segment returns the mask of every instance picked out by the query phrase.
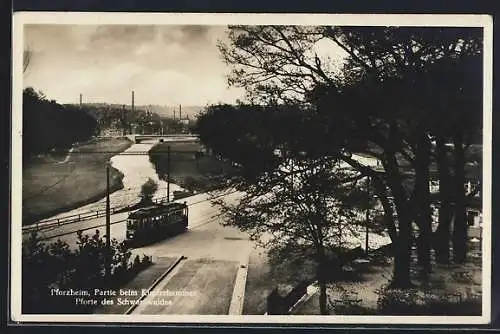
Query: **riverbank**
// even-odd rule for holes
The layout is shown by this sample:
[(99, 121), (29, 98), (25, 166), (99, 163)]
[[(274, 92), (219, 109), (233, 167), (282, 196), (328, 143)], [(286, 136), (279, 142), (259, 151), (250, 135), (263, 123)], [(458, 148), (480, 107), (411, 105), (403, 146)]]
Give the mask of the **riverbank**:
[[(106, 165), (112, 156), (124, 151), (132, 145), (131, 141), (125, 138), (99, 138), (75, 145), (72, 151), (67, 156), (61, 157), (46, 155), (35, 160), (30, 161), (29, 165), (23, 166), (23, 225), (29, 224), (42, 219), (97, 201), (106, 195)], [(122, 180), (124, 176), (120, 171), (112, 167), (110, 171), (110, 187), (112, 193), (123, 188)]]
[(150, 161), (154, 166), (157, 173), (162, 180), (167, 180), (167, 169), (168, 163), (167, 150), (170, 145), (170, 181), (176, 184), (192, 193), (206, 192), (212, 190), (230, 173), (232, 168), (230, 164), (217, 159), (213, 156), (201, 153), (202, 149), (202, 145), (198, 142), (165, 142), (155, 145), (149, 152)]

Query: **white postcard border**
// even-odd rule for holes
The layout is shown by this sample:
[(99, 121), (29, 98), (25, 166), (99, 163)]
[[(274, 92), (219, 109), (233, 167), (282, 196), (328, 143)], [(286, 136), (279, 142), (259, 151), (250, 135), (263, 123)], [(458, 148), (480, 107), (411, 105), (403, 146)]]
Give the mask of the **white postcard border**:
[[(155, 13), (104, 13), (70, 12), (16, 12), (13, 18), (13, 30), (12, 39), (13, 61), (12, 90), (13, 94), (12, 107), (11, 188), (10, 307), (12, 320), (16, 322), (52, 322), (113, 323), (117, 322), (136, 323), (228, 323), (337, 324), (485, 324), (489, 323), (491, 315), (491, 208), (492, 138), (492, 107), (493, 21), (490, 15), (386, 14), (253, 14)], [(182, 24), (205, 25), (226, 25), (230, 24), (247, 25), (313, 25), (376, 26), (483, 27), (484, 40), (483, 133), (483, 237), (482, 298), (482, 316), (464, 316), (458, 317), (436, 316), (299, 316), (292, 315), (277, 316), (173, 315), (27, 315), (21, 313), (22, 209), (22, 131), (22, 60), (24, 40), (23, 28), (25, 24), (88, 24), (105, 25), (109, 24), (156, 25), (175, 25)]]

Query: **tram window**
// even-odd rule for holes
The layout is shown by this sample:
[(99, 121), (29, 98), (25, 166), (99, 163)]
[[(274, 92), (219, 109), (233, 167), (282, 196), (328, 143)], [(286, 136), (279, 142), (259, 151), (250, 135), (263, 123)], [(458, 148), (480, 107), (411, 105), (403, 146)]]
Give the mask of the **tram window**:
[(137, 222), (135, 220), (131, 219), (129, 219), (127, 223), (128, 227), (131, 228), (136, 228), (137, 224)]
[(470, 226), (474, 226), (476, 218), (478, 217), (478, 213), (473, 211), (468, 211), (467, 220), (468, 218), (468, 225)]

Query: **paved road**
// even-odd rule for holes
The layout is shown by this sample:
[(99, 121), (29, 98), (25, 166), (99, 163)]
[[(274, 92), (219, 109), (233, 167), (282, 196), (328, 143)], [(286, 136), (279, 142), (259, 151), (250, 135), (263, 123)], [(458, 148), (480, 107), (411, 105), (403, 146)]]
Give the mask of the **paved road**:
[[(253, 248), (253, 243), (248, 239), (248, 235), (233, 227), (225, 227), (221, 225), (221, 219), (218, 215), (218, 209), (208, 202), (204, 202), (190, 206), (190, 220), (187, 232), (151, 245), (132, 250), (136, 254), (146, 254), (154, 257), (169, 257), (181, 255), (185, 256), (187, 260), (182, 261), (153, 291), (151, 295), (145, 298), (143, 303), (134, 310), (133, 314), (228, 314), (233, 294), (240, 263), (247, 263), (249, 254)], [(158, 298), (158, 294), (174, 293), (185, 292), (192, 295), (165, 296)], [(238, 196), (234, 194), (227, 196), (229, 200)], [(158, 300), (166, 302), (154, 304)]]
[[(60, 239), (68, 243), (72, 247), (76, 247), (77, 237), (76, 231), (80, 229), (90, 229), (83, 232), (87, 234), (94, 234), (97, 229), (101, 235), (105, 235), (105, 226), (106, 221), (105, 216), (76, 223), (58, 226), (40, 231), (38, 235), (42, 238), (53, 238), (46, 241), (51, 242)], [(220, 220), (218, 208), (213, 206), (207, 194), (199, 194), (182, 200), (187, 202), (189, 206), (189, 229), (196, 229), (203, 225), (216, 220)], [(129, 213), (119, 213), (111, 216), (111, 236), (119, 241), (123, 241), (125, 237), (126, 225), (124, 221), (127, 217)], [(225, 197), (230, 200), (238, 195), (233, 193)], [(30, 236), (27, 232), (23, 236), (23, 242)]]
[[(189, 218), (188, 231), (179, 235), (171, 237), (153, 244), (131, 250), (134, 256), (144, 254), (152, 257), (154, 262), (161, 262), (161, 258), (175, 257), (182, 255), (186, 257), (153, 291), (154, 293), (186, 291), (195, 294), (188, 296), (183, 295), (162, 297), (152, 294), (144, 299), (145, 302), (134, 310), (134, 314), (228, 314), (233, 297), (236, 280), (241, 270), (240, 263), (248, 263), (248, 256), (253, 248), (253, 243), (248, 239), (248, 235), (233, 227), (224, 227), (217, 207), (213, 206), (205, 193), (185, 199), (189, 206)], [(48, 237), (105, 223), (105, 217), (91, 220), (43, 231), (39, 234), (43, 237)], [(126, 224), (125, 222), (111, 225), (111, 236), (119, 241), (124, 240)], [(72, 247), (76, 247), (77, 238), (75, 232), (58, 237)], [(112, 215), (112, 222), (126, 219), (127, 213)], [(226, 201), (231, 201), (238, 197), (237, 192), (225, 196)], [(97, 228), (101, 234), (105, 234), (105, 226)], [(167, 300), (166, 304), (154, 304), (158, 300)], [(148, 285), (140, 288), (148, 289)], [(95, 229), (87, 231), (93, 233)]]
[[(203, 314), (207, 315), (220, 314), (228, 314), (229, 312), (236, 282), (241, 263), (247, 263), (249, 255), (253, 248), (253, 244), (246, 234), (233, 227), (223, 227), (220, 223), (220, 219), (214, 217), (207, 219), (198, 216), (193, 218), (192, 223), (187, 232), (146, 247), (135, 249), (133, 253), (153, 255), (153, 262), (156, 257), (168, 257), (182, 255), (186, 257), (154, 290), (152, 294), (144, 299), (143, 303), (134, 310), (133, 314)], [(206, 208), (204, 214), (208, 214), (215, 208)], [(170, 295), (173, 293), (186, 293), (186, 295)]]

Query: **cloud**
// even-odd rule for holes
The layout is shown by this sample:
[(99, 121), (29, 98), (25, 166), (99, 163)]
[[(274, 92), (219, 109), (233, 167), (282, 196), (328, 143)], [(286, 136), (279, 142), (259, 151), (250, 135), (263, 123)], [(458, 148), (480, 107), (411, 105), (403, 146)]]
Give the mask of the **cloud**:
[(221, 61), (215, 43), (216, 39), (223, 38), (224, 30), (223, 26), (125, 25), (103, 25), (99, 26), (79, 25), (32, 25), (25, 28), (25, 47), (33, 51), (33, 59), (25, 78), (25, 86), (31, 86), (44, 91), (46, 95), (61, 102), (74, 102), (76, 97), (81, 93), (89, 100), (121, 103), (128, 100), (130, 90), (135, 89), (145, 99), (137, 103), (152, 104), (163, 104), (176, 103), (189, 104), (193, 101), (203, 104), (207, 101), (227, 100), (231, 102), (243, 94), (234, 90), (228, 90), (224, 76), (227, 71), (226, 65)]

